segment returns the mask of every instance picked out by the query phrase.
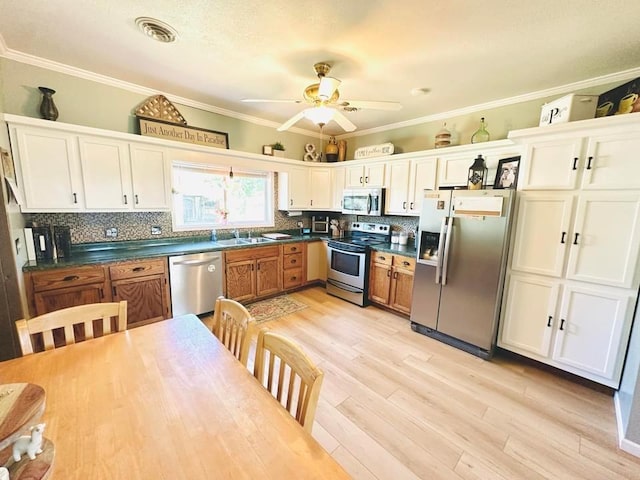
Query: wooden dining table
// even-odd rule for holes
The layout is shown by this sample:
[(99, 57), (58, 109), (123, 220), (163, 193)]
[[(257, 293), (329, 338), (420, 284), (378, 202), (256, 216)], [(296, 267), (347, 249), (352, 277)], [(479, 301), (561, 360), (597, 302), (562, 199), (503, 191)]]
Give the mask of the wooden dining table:
[(53, 479), (125, 479), (129, 480), (226, 479), (346, 479), (350, 477), (334, 459), (321, 447), (218, 340), (195, 315), (186, 315), (60, 348), (0, 363), (0, 383), (29, 382), (43, 387), (46, 395), (46, 407), (41, 421), (46, 422), (45, 436), (55, 444)]

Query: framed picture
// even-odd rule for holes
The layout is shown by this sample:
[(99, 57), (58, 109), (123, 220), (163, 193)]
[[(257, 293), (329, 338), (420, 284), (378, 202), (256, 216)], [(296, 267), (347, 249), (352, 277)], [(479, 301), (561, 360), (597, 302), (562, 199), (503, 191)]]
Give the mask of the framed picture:
[(517, 185), (518, 171), (518, 167), (520, 159), (520, 155), (516, 157), (512, 157), (499, 160), (494, 183), (494, 189), (515, 189)]
[(268, 155), (273, 156), (273, 149), (272, 145), (263, 145), (263, 152), (262, 150), (263, 155)]

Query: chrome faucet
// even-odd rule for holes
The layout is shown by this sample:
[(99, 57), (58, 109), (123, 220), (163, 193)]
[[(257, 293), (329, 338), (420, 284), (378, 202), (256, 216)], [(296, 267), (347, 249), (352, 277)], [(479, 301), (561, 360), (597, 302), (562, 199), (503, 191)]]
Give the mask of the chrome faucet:
[(216, 242), (217, 240), (217, 233), (215, 229), (212, 229), (211, 232), (211, 241)]
[(240, 239), (240, 234), (238, 230), (239, 229), (234, 229), (232, 233), (233, 233), (234, 238), (238, 239), (239, 237)]
[(251, 231), (248, 232), (248, 237), (247, 238), (251, 239), (252, 238)]

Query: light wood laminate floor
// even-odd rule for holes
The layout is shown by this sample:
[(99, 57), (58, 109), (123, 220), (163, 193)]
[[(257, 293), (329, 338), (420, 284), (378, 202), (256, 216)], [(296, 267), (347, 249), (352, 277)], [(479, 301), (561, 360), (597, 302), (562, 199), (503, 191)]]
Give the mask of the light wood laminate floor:
[(312, 434), (355, 479), (371, 480), (450, 479), (640, 479), (640, 459), (618, 449), (614, 408), (611, 396), (513, 359), (497, 357), (488, 362), (411, 331), (408, 320), (374, 307), (361, 308), (326, 294), (323, 288), (315, 287), (289, 295), (307, 304), (309, 308), (260, 325), (293, 337), (326, 373)]

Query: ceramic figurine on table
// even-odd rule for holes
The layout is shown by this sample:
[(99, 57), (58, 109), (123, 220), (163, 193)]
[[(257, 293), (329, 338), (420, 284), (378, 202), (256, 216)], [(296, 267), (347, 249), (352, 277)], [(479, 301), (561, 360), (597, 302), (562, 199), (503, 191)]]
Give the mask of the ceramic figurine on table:
[(45, 423), (41, 423), (30, 428), (31, 434), (19, 437), (13, 445), (13, 458), (15, 462), (19, 462), (23, 454), (27, 454), (30, 460), (34, 460), (37, 454), (42, 453), (42, 449), (43, 433), (46, 425)]

